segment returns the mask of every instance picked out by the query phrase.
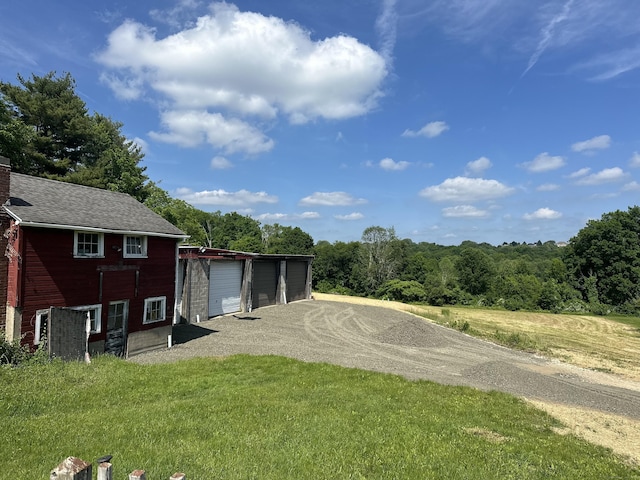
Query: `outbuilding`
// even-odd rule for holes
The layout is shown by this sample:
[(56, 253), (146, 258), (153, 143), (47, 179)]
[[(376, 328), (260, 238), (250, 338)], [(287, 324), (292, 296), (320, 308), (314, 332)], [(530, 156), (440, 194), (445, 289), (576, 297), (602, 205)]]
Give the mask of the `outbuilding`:
[(192, 246), (180, 246), (179, 251), (178, 290), (178, 308), (181, 323), (194, 323), (216, 316), (241, 312), (250, 312), (261, 307), (292, 302), (311, 298), (311, 277), (312, 255), (295, 255), (261, 254)]

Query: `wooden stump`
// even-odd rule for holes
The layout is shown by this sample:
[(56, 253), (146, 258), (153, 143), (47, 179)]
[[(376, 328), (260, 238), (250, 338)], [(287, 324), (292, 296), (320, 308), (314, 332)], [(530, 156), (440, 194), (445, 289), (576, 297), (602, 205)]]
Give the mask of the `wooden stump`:
[(50, 472), (50, 480), (92, 480), (92, 465), (76, 457), (68, 457)]

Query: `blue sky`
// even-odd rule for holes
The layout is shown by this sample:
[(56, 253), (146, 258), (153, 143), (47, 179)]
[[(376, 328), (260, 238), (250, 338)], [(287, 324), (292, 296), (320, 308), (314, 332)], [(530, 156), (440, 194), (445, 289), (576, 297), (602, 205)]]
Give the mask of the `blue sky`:
[(591, 220), (604, 213), (638, 204), (640, 179), (640, 3), (635, 0), (367, 0), (202, 2), (195, 0), (140, 2), (110, 1), (26, 0), (0, 3), (0, 79), (17, 84), (16, 75), (71, 72), (89, 109), (124, 123), (123, 133), (143, 147), (148, 176), (171, 194), (207, 211), (237, 211), (265, 223), (298, 226), (318, 240), (357, 241), (368, 226), (394, 227), (399, 237), (454, 246), (465, 240), (498, 244), (504, 242), (567, 241)]

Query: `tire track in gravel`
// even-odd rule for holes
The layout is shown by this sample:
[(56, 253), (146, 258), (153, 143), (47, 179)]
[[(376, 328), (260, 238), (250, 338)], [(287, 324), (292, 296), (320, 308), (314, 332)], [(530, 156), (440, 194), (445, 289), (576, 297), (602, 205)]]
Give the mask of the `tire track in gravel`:
[[(570, 398), (579, 405), (590, 408), (601, 408), (618, 414), (628, 412), (628, 404), (640, 404), (640, 393), (604, 385), (590, 385), (574, 374), (562, 373), (551, 376), (529, 367), (544, 364), (547, 360), (525, 353), (515, 352), (409, 316), (403, 316), (402, 321), (390, 324), (384, 329), (370, 316), (362, 316), (364, 309), (360, 307), (360, 316), (352, 306), (335, 309), (319, 305), (304, 316), (305, 330), (311, 341), (335, 348), (348, 348), (354, 353), (347, 365), (401, 374), (409, 378), (434, 380), (443, 383), (472, 386), (482, 389), (496, 389), (522, 396), (564, 403)], [(392, 333), (389, 338), (383, 338), (386, 332), (404, 333), (417, 323), (423, 327), (418, 333), (439, 337), (434, 345), (414, 346), (392, 345), (397, 340)]]
[[(331, 312), (325, 305), (306, 313), (304, 318), (305, 330), (311, 341), (327, 347), (336, 348), (342, 351), (349, 349), (351, 358), (349, 366), (356, 366), (360, 368), (373, 369), (377, 371), (397, 373), (406, 376), (422, 379), (428, 370), (436, 370), (446, 367), (440, 364), (434, 368), (425, 362), (420, 351), (414, 347), (409, 347), (379, 340), (377, 336), (383, 334), (389, 326), (374, 321), (370, 317), (366, 318), (356, 312), (354, 308), (349, 307)], [(416, 319), (416, 321), (428, 325), (421, 320)]]
[[(428, 379), (442, 383), (471, 386), (485, 390), (494, 389), (526, 397), (562, 403), (574, 404), (640, 418), (640, 392), (599, 384), (590, 384), (575, 374), (563, 373), (561, 365), (555, 368), (561, 372), (553, 375), (547, 375), (529, 366), (540, 366), (549, 362), (545, 359), (529, 354), (513, 351), (413, 317), (405, 313), (400, 320), (388, 312), (372, 312), (376, 307), (333, 305), (328, 302), (315, 302), (314, 308), (304, 315), (305, 330), (311, 342), (325, 342), (335, 348), (347, 348), (352, 351), (352, 357), (347, 365), (399, 374), (414, 379)], [(422, 327), (418, 333), (429, 336), (427, 346), (413, 346), (393, 345), (394, 342), (401, 343), (394, 334), (408, 330), (417, 322)], [(380, 322), (379, 316), (391, 317), (391, 323), (384, 324)], [(384, 339), (386, 333), (391, 335)]]

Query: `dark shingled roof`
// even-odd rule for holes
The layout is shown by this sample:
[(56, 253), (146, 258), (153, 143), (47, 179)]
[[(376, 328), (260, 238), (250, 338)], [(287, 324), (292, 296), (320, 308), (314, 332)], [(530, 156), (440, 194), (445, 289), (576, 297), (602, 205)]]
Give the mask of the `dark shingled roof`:
[(142, 233), (159, 236), (187, 237), (182, 231), (129, 195), (117, 192), (25, 175), (11, 172), (10, 177), (10, 200), (3, 206), (8, 213), (22, 223), (28, 225), (58, 228), (91, 229), (128, 233)]

